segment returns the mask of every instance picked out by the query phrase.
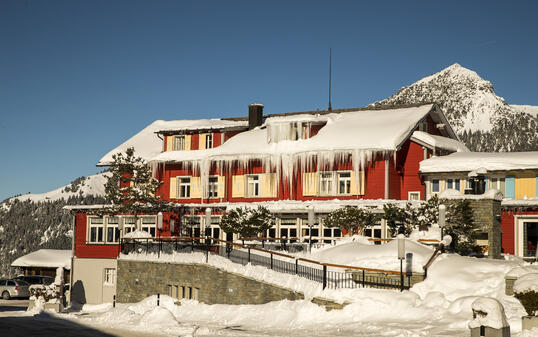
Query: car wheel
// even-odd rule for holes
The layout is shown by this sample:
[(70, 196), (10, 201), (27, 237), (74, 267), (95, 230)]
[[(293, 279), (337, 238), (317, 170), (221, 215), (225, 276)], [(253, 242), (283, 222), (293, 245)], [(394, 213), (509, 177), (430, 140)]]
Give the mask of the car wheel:
[(11, 297), (8, 291), (4, 291), (2, 294), (2, 298), (5, 300), (9, 300)]

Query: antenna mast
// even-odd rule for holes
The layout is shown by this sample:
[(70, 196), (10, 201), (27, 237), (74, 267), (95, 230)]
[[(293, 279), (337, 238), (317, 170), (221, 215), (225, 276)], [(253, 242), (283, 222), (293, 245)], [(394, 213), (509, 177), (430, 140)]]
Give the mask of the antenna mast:
[(330, 48), (329, 73), (329, 99), (328, 110), (329, 112), (332, 111), (331, 100), (331, 94), (332, 76), (332, 48)]

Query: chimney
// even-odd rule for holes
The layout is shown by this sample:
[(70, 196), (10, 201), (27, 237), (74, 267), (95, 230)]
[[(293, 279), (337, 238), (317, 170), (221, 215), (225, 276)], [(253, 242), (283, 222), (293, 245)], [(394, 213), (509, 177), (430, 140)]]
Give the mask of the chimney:
[(258, 126), (262, 125), (263, 117), (263, 104), (254, 103), (254, 104), (249, 105), (249, 114), (248, 118), (249, 124), (249, 130), (250, 130)]

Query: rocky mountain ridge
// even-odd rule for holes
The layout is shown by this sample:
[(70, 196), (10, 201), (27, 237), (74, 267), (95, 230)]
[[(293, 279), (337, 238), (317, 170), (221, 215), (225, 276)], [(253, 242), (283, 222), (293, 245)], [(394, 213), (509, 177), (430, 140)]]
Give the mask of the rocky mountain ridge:
[(538, 121), (528, 110), (517, 106), (508, 105), (503, 98), (496, 95), (492, 84), (480, 77), (477, 73), (458, 64), (454, 64), (435, 74), (426, 77), (408, 86), (402, 88), (395, 94), (384, 100), (372, 104), (378, 106), (400, 104), (413, 104), (431, 102), (437, 103), (460, 138), (471, 151), (538, 151)]

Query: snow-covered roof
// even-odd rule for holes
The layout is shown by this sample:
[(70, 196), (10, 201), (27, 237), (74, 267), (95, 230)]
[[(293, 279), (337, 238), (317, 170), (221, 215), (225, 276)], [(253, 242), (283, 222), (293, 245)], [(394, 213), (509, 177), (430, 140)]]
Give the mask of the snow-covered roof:
[(248, 126), (248, 121), (234, 121), (218, 119), (201, 119), (199, 120), (179, 120), (171, 121), (157, 120), (152, 123), (120, 145), (110, 151), (100, 159), (97, 165), (102, 166), (110, 165), (113, 161), (112, 156), (119, 152), (125, 152), (128, 148), (133, 147), (136, 155), (146, 160), (148, 160), (162, 152), (163, 140), (157, 136), (156, 132), (169, 131), (189, 130), (208, 129), (218, 129), (234, 127), (244, 127)]
[(200, 119), (198, 120), (185, 120), (169, 121), (158, 130), (158, 132), (181, 131), (206, 130), (211, 130), (248, 127), (248, 120), (235, 121), (237, 120), (210, 119)]
[(538, 151), (536, 152), (459, 152), (444, 156), (434, 157), (421, 161), (420, 166), (420, 173), (450, 172), (467, 172), (479, 169), (484, 168), (488, 171), (504, 171), (515, 170), (538, 169)]
[(533, 197), (535, 198), (521, 199), (504, 199), (501, 204), (501, 206), (506, 207), (538, 207), (538, 197)]
[(186, 204), (185, 207), (211, 207), (224, 208), (227, 210), (243, 207), (255, 208), (259, 206), (266, 207), (271, 213), (306, 213), (309, 207), (313, 207), (316, 213), (327, 213), (345, 206), (351, 206), (371, 209), (374, 211), (383, 209), (383, 205), (391, 203), (404, 208), (409, 201), (416, 206), (420, 205), (423, 201), (415, 201), (383, 199), (368, 199), (342, 200), (334, 199), (332, 200), (312, 200), (308, 201), (286, 200), (242, 203), (230, 203), (226, 202), (222, 203), (200, 204)]
[(286, 122), (326, 122), (329, 118), (329, 114), (294, 114), (292, 115), (284, 115), (280, 116), (268, 117), (265, 121), (266, 125), (274, 124)]
[(457, 140), (451, 138), (440, 136), (434, 135), (421, 131), (414, 131), (410, 139), (422, 145), (425, 145), (431, 148), (435, 148), (445, 150), (457, 152), (469, 152), (469, 149), (461, 142)]
[[(245, 158), (260, 158), (266, 156), (276, 157), (274, 156), (324, 153), (328, 155), (333, 155), (339, 151), (349, 153), (355, 151), (360, 151), (362, 156), (377, 151), (396, 151), (401, 144), (407, 139), (419, 121), (423, 119), (432, 109), (432, 104), (415, 107), (383, 110), (363, 110), (351, 112), (329, 114), (324, 116), (327, 120), (327, 124), (314, 136), (308, 139), (292, 141), (287, 140), (276, 143), (267, 143), (267, 128), (259, 127), (249, 131), (238, 134), (219, 147), (207, 150), (181, 151), (169, 151), (159, 154), (150, 160), (154, 162), (171, 162), (194, 161), (207, 159), (214, 160), (230, 160)], [(288, 117), (283, 116), (277, 120), (281, 121)], [(297, 116), (289, 116), (293, 120)]]
[(10, 265), (13, 267), (36, 267), (55, 268), (62, 267), (69, 270), (71, 265), (72, 251), (70, 250), (44, 249), (39, 250), (31, 253), (18, 258)]
[(465, 199), (478, 200), (487, 199), (496, 200), (500, 201), (503, 200), (503, 195), (501, 191), (496, 189), (488, 189), (485, 193), (477, 195), (467, 194), (463, 194), (459, 191), (455, 189), (447, 189), (438, 194), (439, 198), (446, 199)]

